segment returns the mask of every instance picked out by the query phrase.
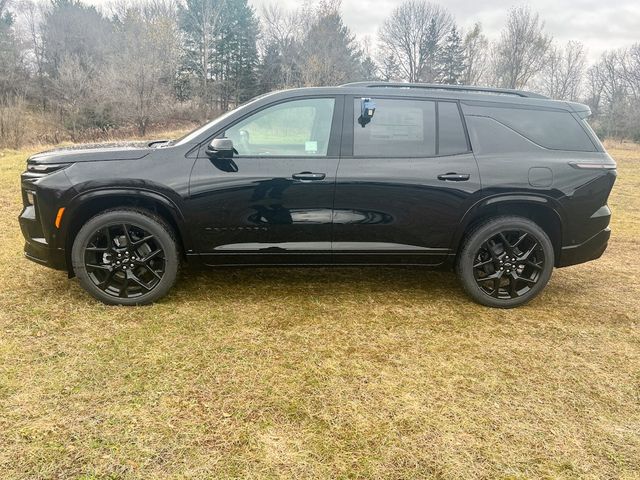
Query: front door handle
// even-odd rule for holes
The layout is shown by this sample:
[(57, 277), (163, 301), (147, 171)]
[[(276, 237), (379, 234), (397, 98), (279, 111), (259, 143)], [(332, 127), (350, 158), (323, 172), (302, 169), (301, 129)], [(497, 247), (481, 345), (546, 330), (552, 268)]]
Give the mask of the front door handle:
[(439, 175), (436, 177), (440, 180), (447, 181), (465, 181), (469, 180), (470, 176), (470, 174), (460, 174), (453, 172), (447, 172), (449, 173)]
[(315, 173), (306, 171), (304, 172), (297, 173), (292, 175), (292, 178), (296, 180), (307, 181), (317, 181), (325, 179), (326, 175), (325, 173)]

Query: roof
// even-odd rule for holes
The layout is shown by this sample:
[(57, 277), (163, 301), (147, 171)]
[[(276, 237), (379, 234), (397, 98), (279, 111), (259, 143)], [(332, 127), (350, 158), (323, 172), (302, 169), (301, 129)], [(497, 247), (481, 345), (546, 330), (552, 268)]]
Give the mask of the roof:
[(521, 90), (501, 88), (463, 85), (434, 84), (424, 83), (377, 82), (354, 82), (341, 85), (341, 87), (352, 87), (381, 88), (399, 88), (420, 89), (442, 91), (450, 91), (480, 93), (486, 93), (502, 95), (512, 95), (524, 98), (532, 98), (549, 99), (546, 96), (532, 92)]
[(453, 85), (370, 81), (368, 82), (355, 82), (333, 87), (311, 87), (295, 88), (282, 91), (273, 92), (265, 97), (277, 97), (300, 96), (320, 94), (345, 94), (365, 97), (374, 96), (422, 97), (459, 100), (468, 104), (534, 108), (552, 109), (573, 112), (586, 117), (589, 113), (589, 107), (578, 103), (551, 99), (537, 93), (520, 90), (462, 85)]

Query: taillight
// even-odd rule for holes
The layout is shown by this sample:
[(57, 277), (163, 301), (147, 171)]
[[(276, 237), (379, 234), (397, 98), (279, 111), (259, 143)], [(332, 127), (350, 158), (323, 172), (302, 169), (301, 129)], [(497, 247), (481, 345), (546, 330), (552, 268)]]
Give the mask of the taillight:
[(609, 170), (616, 169), (616, 164), (607, 162), (608, 163), (598, 162), (570, 162), (570, 165), (575, 168), (582, 169), (600, 169)]

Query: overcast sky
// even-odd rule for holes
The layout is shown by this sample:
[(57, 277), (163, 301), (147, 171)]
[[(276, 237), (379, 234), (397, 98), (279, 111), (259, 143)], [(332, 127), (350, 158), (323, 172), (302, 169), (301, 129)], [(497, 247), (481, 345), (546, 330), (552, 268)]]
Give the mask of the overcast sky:
[[(586, 46), (589, 59), (593, 61), (605, 50), (627, 46), (640, 40), (640, 0), (533, 0), (528, 2), (516, 0), (445, 0), (437, 2), (449, 9), (463, 28), (469, 27), (480, 20), (489, 38), (496, 38), (504, 24), (509, 7), (528, 4), (541, 15), (545, 22), (547, 31), (560, 43), (565, 43), (569, 40), (579, 40)], [(375, 45), (378, 27), (391, 12), (403, 0), (342, 0), (342, 10), (345, 22), (361, 41), (368, 34)], [(301, 0), (249, 0), (259, 14), (264, 4), (277, 3), (286, 8), (296, 8), (301, 4)], [(113, 0), (85, 0), (86, 2), (102, 6)]]
[[(596, 59), (604, 50), (625, 46), (640, 41), (640, 0), (538, 0), (529, 2), (513, 0), (446, 0), (439, 3), (449, 9), (462, 27), (472, 26), (475, 21), (480, 21), (489, 37), (497, 37), (505, 22), (508, 7), (528, 4), (544, 18), (547, 30), (558, 42), (565, 43), (572, 39), (581, 41), (588, 48), (589, 59)], [(375, 42), (378, 26), (402, 0), (342, 0), (342, 10), (345, 22), (360, 39), (368, 33)], [(295, 8), (301, 2), (294, 0), (277, 0), (284, 7)], [(259, 13), (261, 6), (274, 0), (249, 0)]]

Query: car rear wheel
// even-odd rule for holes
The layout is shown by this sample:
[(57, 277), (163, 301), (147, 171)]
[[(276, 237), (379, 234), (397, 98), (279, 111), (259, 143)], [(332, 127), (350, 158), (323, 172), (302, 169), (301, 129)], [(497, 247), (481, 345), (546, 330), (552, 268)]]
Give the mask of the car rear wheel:
[(458, 256), (456, 270), (461, 283), (466, 292), (477, 302), (488, 306), (502, 308), (511, 308), (527, 303), (540, 293), (550, 279), (554, 264), (554, 250), (548, 235), (535, 223), (525, 218), (512, 216), (505, 216), (492, 219), (478, 226), (468, 235)]
[(162, 219), (142, 210), (124, 209), (105, 211), (93, 217), (80, 229), (74, 241), (71, 256), (74, 271), (84, 289), (97, 299), (107, 304), (140, 305), (151, 303), (165, 295), (173, 285), (176, 279), (179, 267), (179, 257), (176, 239), (173, 230)]

